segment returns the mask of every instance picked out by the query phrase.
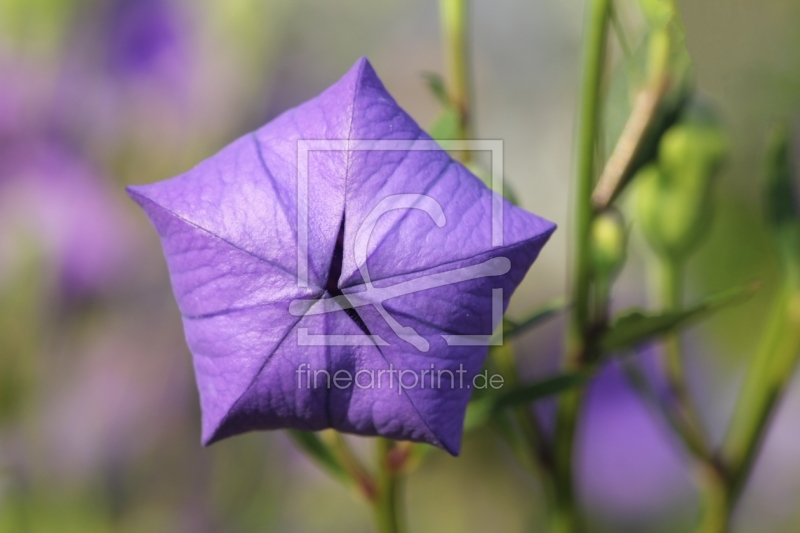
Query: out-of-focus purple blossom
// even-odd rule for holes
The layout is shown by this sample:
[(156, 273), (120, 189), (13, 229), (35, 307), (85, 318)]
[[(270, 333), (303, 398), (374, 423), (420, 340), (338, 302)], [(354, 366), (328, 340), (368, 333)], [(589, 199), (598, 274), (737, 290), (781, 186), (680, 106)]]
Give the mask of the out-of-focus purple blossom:
[(170, 0), (114, 0), (110, 9), (106, 26), (107, 38), (108, 67), (113, 74), (122, 76), (135, 75), (154, 75), (168, 76), (177, 69), (182, 71), (186, 53), (185, 43), (182, 39), (182, 28), (176, 8)]
[(145, 450), (171, 429), (185, 410), (191, 383), (186, 377), (179, 357), (168, 357), (165, 353), (177, 353), (169, 347), (157, 344), (172, 341), (166, 338), (141, 342), (142, 329), (153, 326), (145, 321), (141, 324), (113, 324), (88, 345), (66, 354), (70, 364), (57, 378), (45, 395), (46, 407), (42, 430), (46, 432), (49, 455), (53, 461), (54, 472), (75, 475), (90, 474), (96, 464), (124, 463)]
[[(343, 432), (433, 443), (456, 455), (460, 449), (464, 413), (475, 377), (487, 354), (487, 345), (473, 338), (492, 334), (494, 315), (504, 311), (512, 294), (556, 226), (501, 199), (436, 144), (395, 102), (364, 58), (325, 92), (238, 140), (188, 173), (154, 185), (131, 187), (128, 192), (141, 205), (160, 234), (189, 345), (193, 353), (203, 412), (203, 441), (207, 444), (245, 431), (284, 428), (316, 430), (332, 427)], [(368, 385), (314, 385), (302, 379), (303, 371), (366, 377)], [(298, 160), (300, 141), (322, 139), (339, 144), (320, 148)], [(301, 168), (307, 164), (308, 196), (298, 196)], [(395, 141), (390, 147), (358, 148), (353, 143), (364, 141)], [(306, 207), (307, 241), (303, 241), (298, 214)], [(400, 387), (399, 369), (418, 379)], [(307, 249), (307, 268), (301, 274), (300, 247)], [(429, 381), (444, 371), (460, 380)], [(493, 213), (503, 224), (495, 238)]]
[(589, 506), (605, 515), (642, 516), (666, 510), (679, 494), (691, 493), (691, 487), (680, 445), (630, 387), (622, 369), (618, 364), (612, 363), (600, 373), (588, 390), (584, 423), (580, 438), (581, 446), (578, 466), (585, 497)]
[(127, 260), (133, 235), (131, 227), (109, 185), (92, 170), (88, 164), (59, 147), (45, 143), (19, 145), (5, 149), (0, 160), (0, 266), (0, 272), (8, 271), (20, 254), (22, 246), (33, 247), (34, 252), (42, 255), (46, 265), (52, 269), (61, 289), (68, 295), (76, 296), (107, 288), (116, 280)]
[(31, 134), (41, 128), (47, 120), (52, 87), (45, 70), (34, 65), (0, 60), (0, 146)]

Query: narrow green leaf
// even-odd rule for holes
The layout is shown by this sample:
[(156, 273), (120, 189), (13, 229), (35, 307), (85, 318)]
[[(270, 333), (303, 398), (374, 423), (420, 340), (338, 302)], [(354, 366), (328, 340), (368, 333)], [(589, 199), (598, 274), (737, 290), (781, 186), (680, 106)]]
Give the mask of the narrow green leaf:
[(493, 408), (497, 410), (518, 405), (527, 404), (551, 396), (559, 394), (583, 383), (587, 380), (590, 374), (587, 372), (577, 372), (573, 373), (562, 374), (533, 384), (518, 387), (504, 393), (495, 398)]
[(472, 401), (468, 405), (464, 422), (464, 432), (467, 433), (485, 425), (490, 419), (493, 412), (493, 398), (487, 395)]
[(452, 107), (451, 102), (448, 96), (443, 78), (438, 73), (432, 72), (422, 72), (421, 75), (430, 91), (442, 105), (447, 108)]
[(288, 430), (287, 433), (295, 444), (299, 448), (336, 478), (349, 483), (350, 480), (345, 469), (327, 445), (320, 439), (318, 435), (312, 432), (295, 430)]
[(511, 339), (541, 324), (547, 320), (554, 317), (564, 310), (567, 306), (566, 300), (562, 297), (558, 297), (550, 300), (527, 316), (523, 320), (516, 322), (509, 319), (505, 319), (504, 324), (504, 339)]
[(631, 310), (624, 312), (615, 320), (613, 324), (600, 338), (599, 345), (602, 352), (623, 351), (684, 326), (717, 310), (731, 304), (738, 302), (751, 295), (758, 289), (760, 284), (756, 283), (728, 290), (710, 297), (705, 301), (683, 310), (653, 314), (638, 310)]
[(445, 107), (433, 124), (429, 129), (429, 133), (434, 140), (454, 140), (459, 138), (460, 134), (460, 119), (458, 113), (451, 107)]
[(464, 427), (467, 432), (486, 424), (495, 414), (504, 409), (511, 407), (528, 404), (544, 398), (562, 393), (585, 382), (591, 376), (590, 372), (586, 371), (559, 375), (533, 384), (520, 386), (499, 394), (488, 394), (470, 403), (467, 410)]

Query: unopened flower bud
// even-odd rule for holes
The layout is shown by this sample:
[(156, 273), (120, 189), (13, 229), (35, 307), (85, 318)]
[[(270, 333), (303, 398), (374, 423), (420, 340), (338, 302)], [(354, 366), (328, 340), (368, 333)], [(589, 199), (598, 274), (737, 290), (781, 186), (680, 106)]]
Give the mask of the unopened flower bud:
[(645, 237), (656, 252), (677, 261), (685, 258), (703, 238), (709, 226), (711, 210), (711, 183), (727, 150), (726, 138), (719, 128), (705, 120), (692, 121), (679, 123), (668, 130), (660, 140), (658, 162), (643, 168), (635, 178), (638, 185), (638, 217)]
[(626, 260), (627, 236), (620, 214), (612, 211), (606, 211), (596, 217), (593, 223), (591, 235), (592, 248), (591, 246), (594, 273), (597, 278), (609, 281), (614, 278)]

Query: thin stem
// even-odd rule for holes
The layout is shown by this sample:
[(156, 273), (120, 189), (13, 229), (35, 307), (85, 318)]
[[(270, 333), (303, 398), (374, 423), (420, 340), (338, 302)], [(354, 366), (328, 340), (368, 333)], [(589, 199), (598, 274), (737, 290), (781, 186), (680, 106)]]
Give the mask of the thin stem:
[[(459, 124), (459, 139), (464, 140), (473, 138), (472, 109), (472, 78), (469, 48), (469, 2), (465, 0), (440, 0), (440, 8), (441, 24), (445, 56), (446, 80), (446, 88), (449, 99), (458, 114)], [(471, 157), (469, 151), (462, 151), (458, 154), (462, 162), (469, 162)]]
[(767, 212), (782, 266), (782, 283), (778, 297), (770, 315), (768, 325), (745, 380), (723, 447), (723, 456), (730, 465), (731, 505), (732, 509), (744, 488), (775, 412), (797, 366), (800, 353), (800, 223), (793, 184), (794, 171), (789, 131), (783, 123), (775, 129), (769, 144), (766, 170)]
[(661, 398), (635, 360), (628, 360), (623, 363), (627, 379), (635, 391), (647, 406), (656, 414), (662, 417), (676, 436), (682, 439), (684, 445), (697, 461), (713, 461), (713, 454), (707, 445), (681, 415)]
[[(690, 452), (694, 452), (694, 473), (699, 486), (702, 504), (701, 519), (697, 529), (697, 533), (726, 533), (729, 525), (729, 494), (725, 470), (711, 454), (709, 440), (705, 433), (686, 383), (681, 342), (678, 334), (673, 332), (666, 335), (664, 339), (663, 365), (670, 392), (667, 409), (676, 411), (674, 416), (681, 422), (677, 432)], [(682, 262), (670, 258), (660, 257), (661, 274), (660, 287), (662, 309), (670, 311), (681, 310), (684, 279)]]
[(730, 497), (724, 474), (718, 466), (711, 462), (696, 462), (695, 469), (695, 475), (699, 483), (702, 496), (702, 512), (700, 524), (696, 529), (697, 533), (724, 533), (728, 531), (730, 524), (729, 499)]
[(402, 521), (402, 511), (401, 496), (403, 479), (399, 471), (400, 467), (394, 459), (395, 451), (397, 444), (393, 441), (382, 438), (377, 438), (377, 458), (378, 462), (377, 483), (377, 494), (373, 503), (378, 533), (402, 533), (404, 529)]
[(749, 370), (732, 419), (723, 447), (723, 457), (731, 466), (731, 506), (735, 505), (746, 483), (776, 408), (794, 372), (800, 350), (800, 287), (790, 283), (783, 290), (771, 314), (766, 331)]
[[(664, 347), (663, 364), (670, 392), (679, 410), (703, 441), (707, 443), (707, 439), (703, 432), (699, 416), (691, 399), (685, 379), (682, 350), (679, 335), (675, 332), (671, 332), (664, 337)], [(682, 264), (671, 259), (660, 258), (661, 276), (660, 286), (661, 296), (661, 308), (666, 311), (676, 311), (682, 309), (682, 295), (684, 283), (684, 278)]]
[(378, 489), (376, 485), (376, 481), (355, 454), (345, 440), (341, 433), (331, 430), (323, 433), (322, 435), (326, 443), (338, 459), (348, 475), (358, 492), (368, 501), (375, 501)]
[(613, 2), (610, 11), (610, 18), (613, 30), (624, 56), (625, 56), (626, 61), (631, 59), (633, 55), (632, 50), (629, 44), (629, 40), (626, 35), (620, 16), (618, 7), (614, 6)]
[[(570, 371), (580, 368), (589, 357), (591, 350), (591, 326), (590, 293), (591, 288), (590, 237), (593, 214), (591, 196), (597, 167), (595, 159), (601, 111), (601, 87), (604, 68), (611, 0), (590, 0), (587, 17), (587, 28), (583, 56), (583, 76), (579, 117), (578, 156), (574, 211), (575, 223), (572, 300), (575, 307), (572, 314), (568, 332), (565, 365)], [(559, 406), (556, 432), (555, 459), (558, 478), (557, 494), (559, 501), (553, 526), (553, 531), (574, 532), (582, 529), (575, 506), (572, 465), (576, 427), (582, 399), (582, 391), (575, 390), (563, 394)]]
[(582, 84), (578, 140), (578, 158), (574, 213), (575, 223), (574, 279), (572, 292), (574, 309), (570, 334), (570, 364), (578, 363), (584, 351), (583, 340), (590, 324), (589, 298), (590, 286), (590, 237), (593, 212), (591, 197), (596, 171), (595, 152), (601, 112), (601, 92), (602, 76), (605, 57), (610, 0), (590, 0), (587, 34), (584, 53), (584, 78)]
[[(531, 410), (530, 405), (522, 405), (515, 407), (512, 411), (524, 443), (526, 462), (541, 481), (543, 486), (544, 492), (550, 503), (555, 504), (555, 473), (551, 447), (539, 421)], [(513, 389), (521, 385), (514, 357), (513, 348), (510, 342), (506, 341), (502, 346), (493, 348), (490, 353), (493, 361), (497, 369), (504, 378), (506, 386)]]

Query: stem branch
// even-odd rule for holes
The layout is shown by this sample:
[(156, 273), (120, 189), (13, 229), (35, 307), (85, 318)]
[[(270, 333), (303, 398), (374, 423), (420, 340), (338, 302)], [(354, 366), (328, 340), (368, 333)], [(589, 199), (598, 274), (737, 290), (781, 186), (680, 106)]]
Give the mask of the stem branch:
[(378, 470), (377, 477), (377, 493), (373, 503), (378, 533), (402, 533), (404, 529), (402, 521), (402, 507), (401, 503), (402, 479), (399, 470), (400, 466), (394, 458), (397, 445), (394, 441), (382, 438), (377, 438), (377, 447)]
[[(469, 2), (465, 0), (440, 0), (440, 13), (445, 55), (445, 85), (449, 99), (458, 115), (459, 125), (459, 139), (464, 140), (473, 138), (472, 109), (472, 77), (469, 53)], [(471, 158), (470, 151), (462, 151), (458, 154), (463, 163), (469, 162)]]
[[(588, 8), (586, 37), (584, 43), (583, 62), (583, 75), (578, 132), (578, 157), (574, 212), (575, 221), (572, 300), (574, 307), (568, 332), (565, 365), (568, 370), (578, 370), (589, 358), (591, 351), (592, 324), (590, 294), (591, 284), (590, 247), (591, 226), (594, 214), (591, 198), (597, 166), (595, 159), (601, 111), (601, 89), (605, 59), (608, 25), (611, 6), (610, 0), (590, 0)], [(572, 464), (576, 427), (583, 395), (580, 390), (566, 392), (560, 400), (556, 431), (555, 458), (558, 503), (553, 527), (554, 531), (574, 532), (582, 529), (575, 505)]]

